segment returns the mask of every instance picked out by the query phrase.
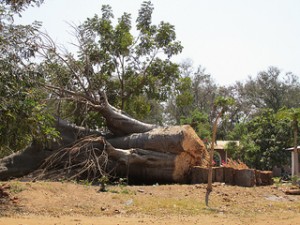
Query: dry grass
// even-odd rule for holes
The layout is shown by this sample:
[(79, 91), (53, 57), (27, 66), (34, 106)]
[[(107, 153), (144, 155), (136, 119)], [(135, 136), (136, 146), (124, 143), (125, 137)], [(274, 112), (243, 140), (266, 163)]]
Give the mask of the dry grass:
[(278, 188), (274, 186), (247, 188), (218, 184), (214, 184), (214, 189), (211, 195), (210, 202), (211, 208), (206, 208), (204, 202), (204, 198), (206, 190), (206, 185), (164, 185), (142, 186), (108, 186), (107, 192), (98, 192), (99, 187), (72, 183), (64, 183), (38, 182), (34, 183), (10, 182), (10, 185), (16, 187), (12, 194), (18, 198), (18, 204), (12, 208), (6, 208), (6, 216), (27, 215), (52, 216), (56, 217), (81, 215), (90, 217), (93, 216), (105, 216), (138, 217), (173, 218), (190, 218), (189, 220), (201, 217), (210, 218), (223, 218), (241, 221), (251, 221), (255, 218), (272, 218), (272, 221), (286, 221), (287, 218), (300, 218), (300, 196), (290, 196), (283, 194), (282, 187)]

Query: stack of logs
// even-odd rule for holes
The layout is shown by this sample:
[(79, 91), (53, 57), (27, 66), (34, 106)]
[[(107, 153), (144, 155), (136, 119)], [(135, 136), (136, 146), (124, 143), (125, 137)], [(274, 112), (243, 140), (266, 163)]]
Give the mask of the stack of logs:
[[(263, 171), (251, 169), (236, 169), (228, 167), (213, 167), (213, 182), (219, 182), (231, 185), (236, 185), (238, 186), (249, 187), (267, 185), (273, 185), (272, 172), (270, 171)], [(199, 167), (197, 166), (192, 168), (191, 173), (191, 184), (207, 183), (208, 175), (208, 168), (204, 167)]]

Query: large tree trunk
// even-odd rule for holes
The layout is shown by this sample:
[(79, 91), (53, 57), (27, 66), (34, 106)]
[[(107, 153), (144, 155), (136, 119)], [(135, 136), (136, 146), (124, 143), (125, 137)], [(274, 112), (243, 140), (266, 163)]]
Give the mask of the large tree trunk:
[(55, 125), (56, 129), (60, 132), (60, 139), (55, 142), (45, 143), (39, 143), (34, 141), (30, 146), (23, 150), (10, 155), (0, 160), (0, 180), (6, 180), (11, 178), (20, 177), (32, 172), (40, 166), (44, 160), (52, 154), (54, 150), (65, 147), (72, 144), (74, 142), (79, 138), (88, 135), (98, 133), (98, 132), (89, 130), (79, 127), (71, 125), (65, 121), (58, 118)]
[(127, 177), (129, 181), (146, 183), (153, 182), (161, 182), (168, 183), (172, 182), (183, 183), (189, 182), (189, 175), (190, 169), (194, 166), (203, 166), (207, 165), (208, 155), (205, 146), (193, 129), (189, 126), (180, 126), (160, 127), (135, 120), (122, 113), (110, 105), (105, 97), (100, 100), (101, 104), (94, 107), (101, 112), (106, 119), (109, 130), (113, 133), (114, 137), (106, 138), (98, 132), (70, 125), (64, 121), (58, 119), (57, 128), (60, 131), (62, 139), (60, 141), (51, 143), (44, 146), (34, 143), (25, 150), (9, 156), (0, 160), (0, 180), (8, 179), (14, 177), (19, 177), (32, 172), (40, 167), (41, 174), (37, 178), (57, 178), (60, 174), (63, 178), (76, 179), (95, 179), (113, 172), (116, 177)]

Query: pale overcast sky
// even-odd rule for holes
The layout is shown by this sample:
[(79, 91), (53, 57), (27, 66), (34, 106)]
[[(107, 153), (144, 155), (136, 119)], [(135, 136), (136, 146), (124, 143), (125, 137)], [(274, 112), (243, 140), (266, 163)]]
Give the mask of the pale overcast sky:
[[(152, 0), (154, 7), (153, 22), (158, 23), (163, 20), (175, 25), (177, 36), (184, 47), (183, 53), (173, 59), (178, 63), (187, 58), (192, 59), (195, 67), (201, 65), (206, 68), (206, 72), (210, 73), (217, 83), (221, 85), (227, 85), (232, 84), (236, 81), (243, 81), (250, 75), (255, 76), (260, 70), (265, 70), (270, 66), (276, 66), (284, 72), (292, 72), (300, 77), (300, 0), (178, 0)], [(129, 0), (125, 1), (115, 0), (46, 0), (40, 8), (32, 8), (25, 11), (21, 19), (22, 23), (28, 23), (37, 20), (43, 22), (43, 28), (59, 43), (66, 44), (72, 40), (71, 29), (68, 23), (81, 24), (87, 17), (91, 17), (97, 13), (101, 13), (101, 5), (108, 4), (112, 6), (116, 18), (120, 17), (124, 11), (132, 14), (132, 22), (135, 22), (136, 16), (143, 0)]]

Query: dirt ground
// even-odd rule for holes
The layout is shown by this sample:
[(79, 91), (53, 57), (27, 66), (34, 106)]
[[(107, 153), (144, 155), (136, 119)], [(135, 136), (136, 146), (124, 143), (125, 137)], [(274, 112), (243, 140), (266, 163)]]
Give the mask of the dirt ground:
[(300, 195), (286, 195), (283, 191), (287, 186), (273, 186), (246, 188), (219, 184), (214, 184), (214, 189), (210, 197), (210, 208), (205, 207), (204, 200), (207, 185), (163, 185), (141, 186), (130, 186), (120, 185), (107, 187), (107, 192), (99, 192), (99, 187), (90, 185), (86, 183), (78, 184), (67, 182), (29, 182), (12, 181), (5, 183), (0, 184), (6, 187), (11, 197), (0, 200), (0, 225), (92, 225), (154, 224), (173, 224), (188, 225), (193, 224), (202, 225), (216, 224), (241, 225), (254, 224), (261, 225), (265, 224), (276, 225), (295, 225), (300, 224)]

